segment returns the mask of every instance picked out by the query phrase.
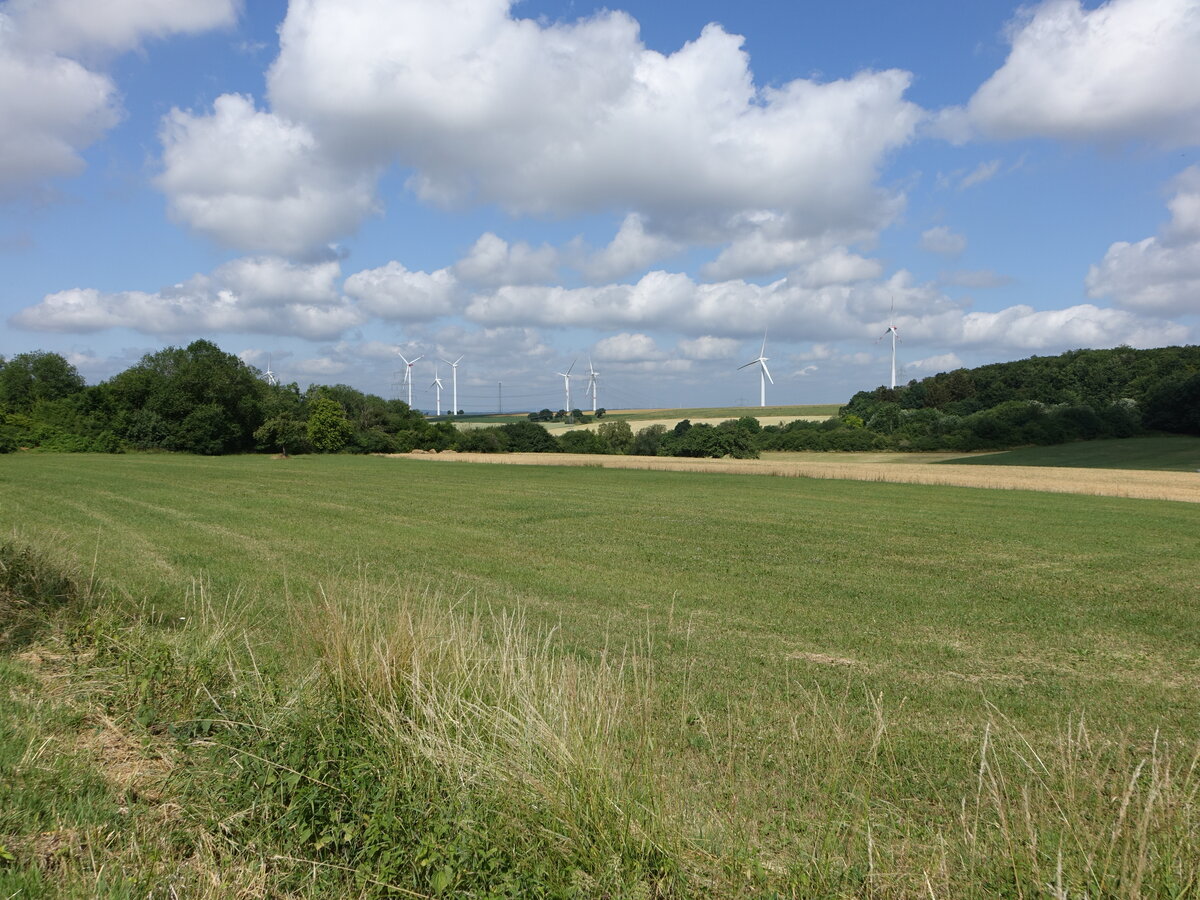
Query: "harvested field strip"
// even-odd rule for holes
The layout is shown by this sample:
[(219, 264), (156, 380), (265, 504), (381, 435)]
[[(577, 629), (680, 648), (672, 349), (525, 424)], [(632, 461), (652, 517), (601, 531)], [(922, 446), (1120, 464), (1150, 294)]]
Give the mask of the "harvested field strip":
[(573, 454), (528, 454), (416, 453), (395, 456), (426, 460), (489, 463), (494, 464), (622, 468), (664, 471), (762, 475), (1015, 490), (1023, 490), (1200, 503), (1200, 473), (1018, 466), (990, 467), (944, 464), (935, 467), (901, 463), (857, 463), (815, 454), (811, 460), (765, 458), (757, 460), (704, 459)]

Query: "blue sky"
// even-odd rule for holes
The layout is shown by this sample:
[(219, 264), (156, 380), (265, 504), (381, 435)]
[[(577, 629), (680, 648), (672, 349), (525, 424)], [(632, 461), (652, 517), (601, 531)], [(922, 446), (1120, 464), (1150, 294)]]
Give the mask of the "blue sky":
[(840, 402), (889, 378), (888, 324), (897, 325), (899, 378), (1080, 347), (1196, 343), (1200, 317), (1200, 0), (1053, 0), (1025, 7), (1006, 2), (821, 3), (633, 2), (606, 8), (583, 2), (476, 0), (113, 0), (10, 0), (0, 3), (0, 247), (1, 355), (41, 348), (63, 353), (93, 382), (162, 347), (204, 337), (289, 381), (346, 384), (399, 397), (400, 354), (415, 357), (414, 405), (432, 408), (435, 358), (459, 358), (459, 405), (470, 410), (509, 408), (561, 407), (563, 367), (596, 366), (600, 404), (610, 407), (757, 404), (756, 370), (738, 371), (767, 338), (768, 404)]

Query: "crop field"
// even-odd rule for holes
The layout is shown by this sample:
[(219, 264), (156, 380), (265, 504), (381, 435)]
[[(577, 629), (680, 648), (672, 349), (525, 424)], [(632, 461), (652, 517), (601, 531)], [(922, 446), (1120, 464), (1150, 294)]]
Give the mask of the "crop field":
[[(622, 409), (608, 410), (602, 421), (622, 420), (630, 422), (631, 427), (638, 428), (657, 423), (667, 423), (674, 424), (684, 419), (694, 422), (718, 422), (752, 415), (764, 424), (774, 424), (802, 419), (826, 419), (836, 415), (842, 404), (810, 404), (783, 406), (659, 409)], [(501, 424), (527, 420), (526, 415), (489, 415), (485, 416), (465, 416), (455, 420), (464, 424)]]
[(983, 455), (958, 461), (962, 463), (1004, 466), (1037, 466), (1134, 470), (1177, 471), (1193, 473), (1200, 472), (1200, 438), (1182, 435), (1162, 436), (1090, 441), (1040, 447), (1031, 447)]
[(435, 453), (415, 452), (394, 457), (441, 462), (468, 462), (501, 465), (582, 467), (845, 480), (1081, 494), (1168, 500), (1200, 503), (1200, 480), (1191, 471), (1161, 470), (1103, 469), (1083, 466), (1067, 467), (1000, 465), (991, 467), (981, 463), (999, 454), (864, 452), (767, 452), (755, 460), (550, 453), (483, 454), (451, 452)]
[[(679, 880), (634, 883), (628, 895), (795, 896), (1195, 896), (1200, 875), (1197, 751), (1200, 746), (1200, 515), (1192, 503), (886, 482), (558, 466), (490, 466), (440, 460), (338, 456), (289, 459), (20, 454), (0, 460), (0, 528), (19, 544), (35, 546), (114, 590), (131, 608), (196, 621), (198, 598), (236, 620), (259, 661), (299, 667), (322, 651), (321, 632), (336, 631), (338, 605), (352, 602), (372, 624), (396, 616), (397, 598), (410, 597), (490, 621), (513, 610), (534, 643), (581, 670), (609, 673), (576, 704), (590, 711), (596, 696), (615, 697), (618, 743), (603, 765), (634, 774), (649, 797), (636, 805), (678, 837)], [(570, 896), (604, 896), (607, 849)], [(454, 873), (419, 885), (429, 896), (449, 889)], [(630, 819), (625, 834), (650, 833)]]

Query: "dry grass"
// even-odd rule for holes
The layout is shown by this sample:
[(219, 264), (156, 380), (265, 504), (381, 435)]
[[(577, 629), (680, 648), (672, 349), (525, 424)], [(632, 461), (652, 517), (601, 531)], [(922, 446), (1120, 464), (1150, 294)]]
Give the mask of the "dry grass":
[[(822, 415), (767, 415), (755, 417), (762, 426), (787, 424), (795, 421), (824, 422), (831, 417)], [(566, 424), (559, 422), (540, 422), (549, 432), (556, 433), (577, 430), (587, 430), (594, 431), (607, 422), (621, 420), (616, 417), (594, 420), (586, 424)], [(653, 419), (642, 419), (628, 420), (634, 432), (653, 425), (662, 425), (670, 430), (682, 420), (678, 416)], [(729, 420), (731, 416), (689, 418), (693, 425), (701, 424), (716, 425)], [(753, 416), (753, 411), (745, 414)]]
[[(753, 460), (710, 459), (574, 454), (525, 454), (431, 453), (412, 456), (420, 459), (516, 465), (574, 466), (761, 475), (953, 486), (1010, 490), (1025, 490), (1200, 503), (1200, 474), (1183, 472), (1037, 467), (990, 467), (945, 465), (931, 466), (913, 464), (922, 460), (914, 454), (904, 462), (881, 462), (866, 457), (891, 456), (887, 454), (812, 454), (800, 460), (798, 453)], [(948, 455), (935, 453), (929, 462), (944, 460)]]

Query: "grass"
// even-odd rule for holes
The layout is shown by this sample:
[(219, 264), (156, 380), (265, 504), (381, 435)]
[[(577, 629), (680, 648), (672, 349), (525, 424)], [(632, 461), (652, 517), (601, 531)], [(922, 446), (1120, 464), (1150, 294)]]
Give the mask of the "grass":
[(1156, 436), (1079, 442), (1041, 447), (1031, 447), (953, 460), (957, 464), (1004, 466), (1042, 466), (1174, 471), (1195, 472), (1200, 470), (1200, 438), (1188, 436)]
[[(575, 895), (646, 892), (818, 896), (1033, 896), (1060, 882), (1063, 895), (1196, 894), (1195, 720), (1200, 707), (1200, 615), (1191, 599), (1200, 575), (1193, 506), (1176, 503), (919, 486), (661, 472), (481, 466), (351, 457), (202, 459), (170, 456), (80, 457), (12, 456), (0, 464), (2, 527), (86, 571), (162, 621), (185, 616), (187, 627), (122, 641), (113, 659), (166, 659), (162, 671), (202, 673), (189, 689), (129, 688), (109, 712), (131, 728), (214, 716), (183, 709), (204, 691), (227, 699), (229, 672), (295, 687), (245, 692), (275, 699), (242, 713), (317, 767), (336, 750), (397, 798), (422, 796), (379, 773), (406, 772), (458, 812), (469, 811), (494, 840), (442, 842), (434, 872), (449, 866), (443, 891), (520, 829), (535, 883), (554, 886), (551, 860), (568, 860)], [(221, 634), (248, 634), (256, 663), (206, 663), (205, 621), (221, 619)], [(339, 809), (348, 785), (311, 772), (336, 790), (250, 818), (264, 829), (296, 809)], [(377, 859), (374, 871), (431, 889), (442, 882)], [(232, 612), (198, 614), (196, 585)], [(238, 790), (261, 796), (271, 772), (259, 769)], [(315, 822), (290, 829), (289, 857), (314, 856), (295, 836)], [(644, 815), (636, 827), (607, 818), (613, 807)], [(515, 877), (510, 860), (497, 862), (496, 884)], [(363, 748), (408, 746), (392, 759)], [(326, 710), (315, 723), (300, 710)]]

